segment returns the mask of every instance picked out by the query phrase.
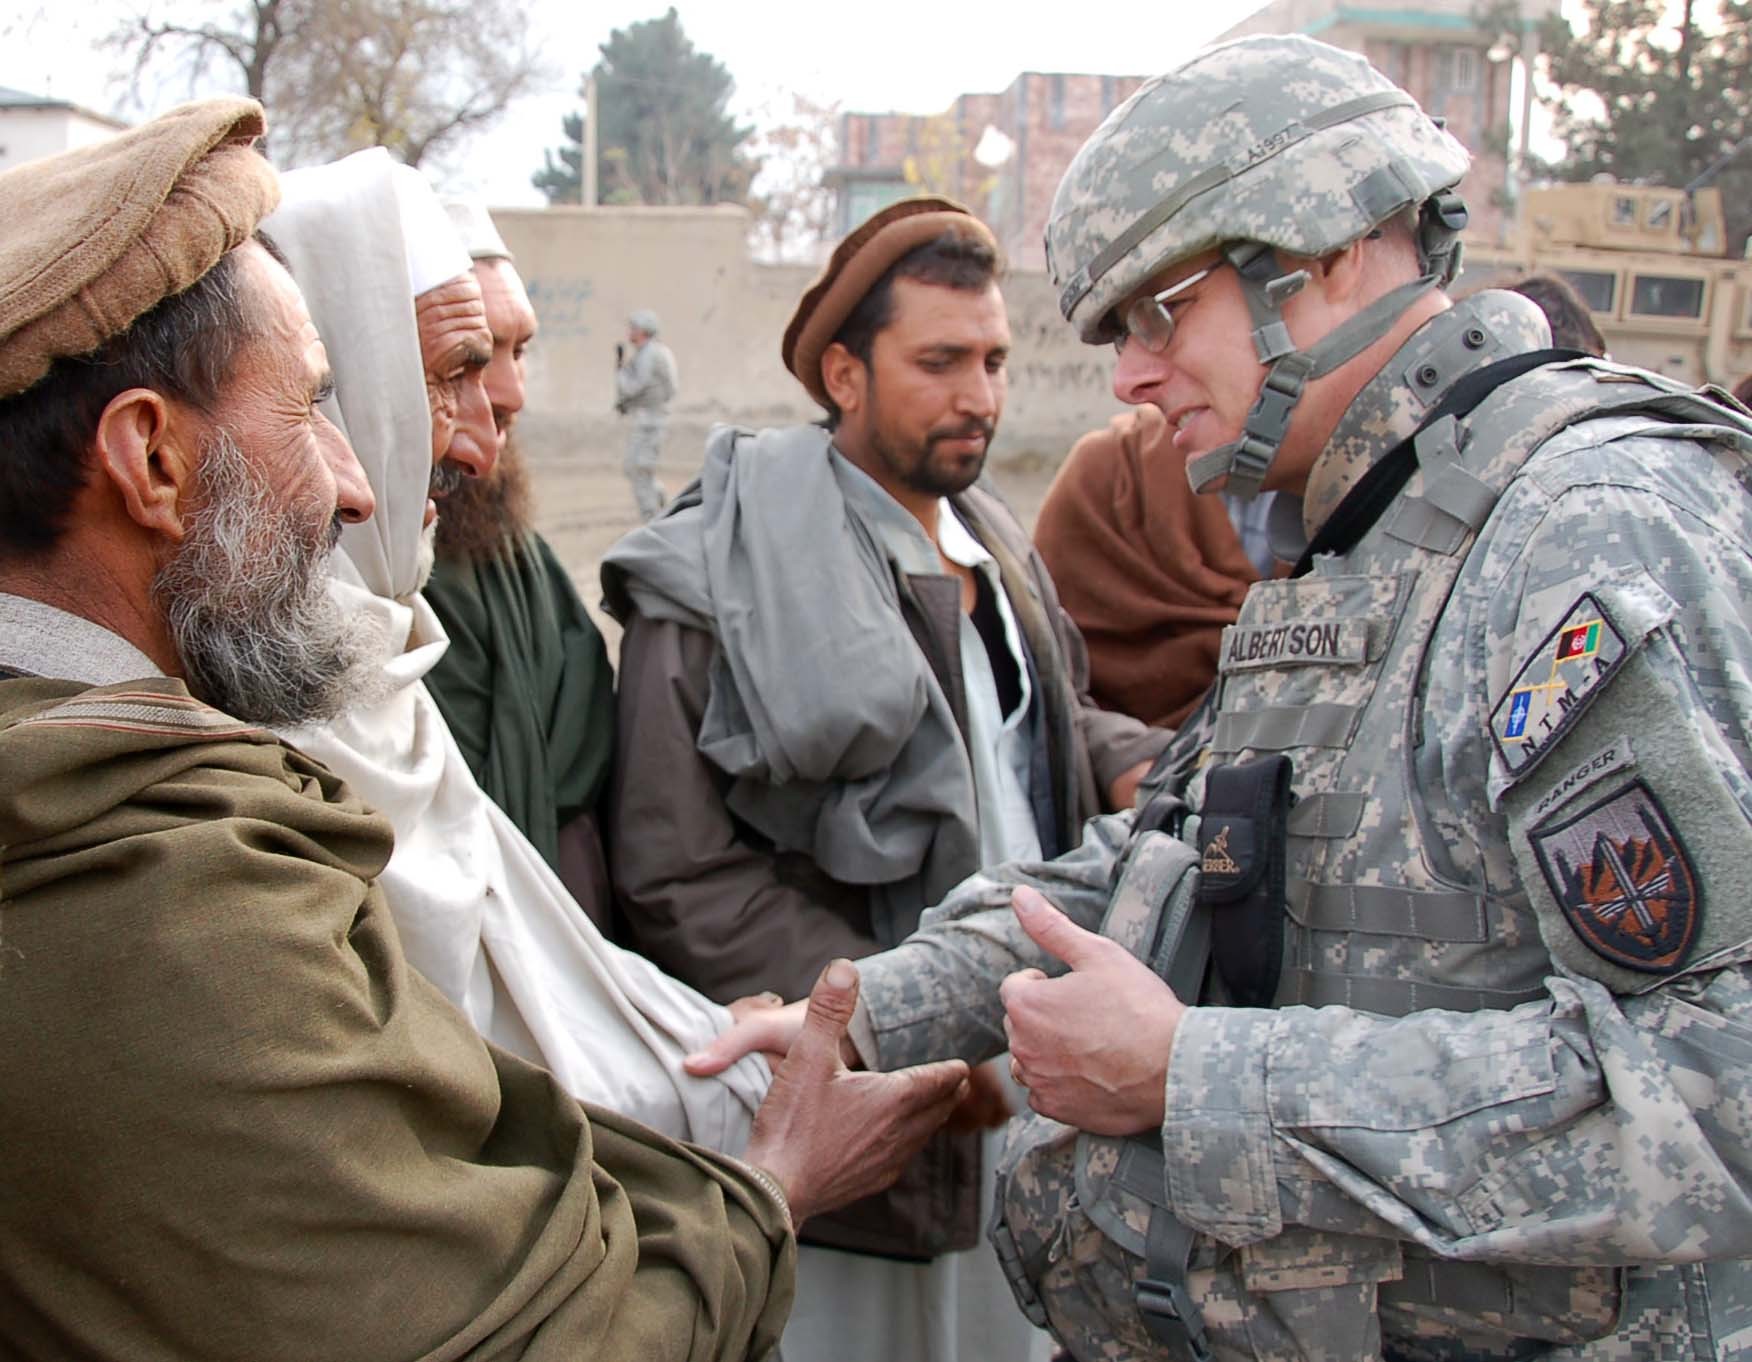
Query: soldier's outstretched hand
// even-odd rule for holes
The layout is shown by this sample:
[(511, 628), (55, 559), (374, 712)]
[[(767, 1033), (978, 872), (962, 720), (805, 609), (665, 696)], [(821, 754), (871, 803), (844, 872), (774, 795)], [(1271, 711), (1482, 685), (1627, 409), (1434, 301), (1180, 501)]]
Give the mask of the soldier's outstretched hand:
[[(772, 1172), (786, 1192), (794, 1227), (811, 1215), (836, 1208), (886, 1188), (968, 1092), (968, 1067), (962, 1060), (947, 1060), (884, 1073), (849, 1070), (841, 1049), (858, 997), (858, 974), (849, 961), (837, 959), (827, 966), (811, 991), (803, 1021), (756, 1117), (744, 1160)], [(773, 1017), (778, 1009), (760, 1011), (751, 1021)]]
[(1159, 1126), (1164, 1118), (1165, 1073), (1175, 1030), (1186, 1008), (1163, 981), (1116, 942), (1080, 928), (1035, 890), (1026, 886), (1015, 889), (1011, 903), (1021, 926), (1035, 943), (1069, 967), (1069, 972), (1051, 978), (1035, 968), (1012, 973), (1000, 986), (1014, 1077), (1029, 1090), (1030, 1105), (1039, 1113), (1094, 1134), (1130, 1135)]

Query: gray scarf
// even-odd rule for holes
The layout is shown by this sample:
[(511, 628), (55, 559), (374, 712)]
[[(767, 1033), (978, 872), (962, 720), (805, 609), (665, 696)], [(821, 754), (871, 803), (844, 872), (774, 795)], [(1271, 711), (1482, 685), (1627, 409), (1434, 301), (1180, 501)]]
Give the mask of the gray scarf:
[(870, 525), (877, 488), (830, 452), (830, 436), (815, 426), (758, 432), (719, 426), (708, 440), (702, 477), (661, 518), (623, 538), (604, 559), (603, 582), (610, 610), (623, 619), (628, 609), (712, 633), (717, 642), (697, 750), (732, 778), (727, 806), (781, 850), (804, 853), (834, 880), (876, 888), (872, 911), (879, 940), (899, 939), (929, 905), (978, 865), (978, 837), (971, 769), (949, 700), (922, 655), (902, 614), (904, 575), (919, 565), (894, 563)]

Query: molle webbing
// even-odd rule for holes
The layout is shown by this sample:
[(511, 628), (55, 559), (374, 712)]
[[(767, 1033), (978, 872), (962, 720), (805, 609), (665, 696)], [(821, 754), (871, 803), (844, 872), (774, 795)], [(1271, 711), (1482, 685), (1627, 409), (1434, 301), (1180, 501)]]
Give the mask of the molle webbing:
[(1318, 703), (1301, 706), (1263, 708), (1246, 713), (1223, 713), (1216, 722), (1210, 750), (1219, 754), (1230, 754), (1247, 749), (1276, 752), (1308, 747), (1339, 748), (1347, 745), (1362, 712), (1358, 706)]
[(1343, 975), (1294, 967), (1283, 969), (1276, 1006), (1342, 1006), (1380, 1015), (1398, 1017), (1425, 1010), (1458, 1011), (1505, 1010), (1548, 996), (1542, 985), (1523, 990), (1501, 990), (1436, 984), (1422, 981), (1370, 976)]
[(1289, 882), (1286, 900), (1288, 915), (1298, 924), (1311, 930), (1357, 932), (1374, 935), (1405, 936), (1444, 943), (1483, 943), (1487, 938), (1485, 902), (1481, 896), (1465, 891), (1408, 890), (1390, 886), (1343, 884), (1318, 884), (1293, 876)]

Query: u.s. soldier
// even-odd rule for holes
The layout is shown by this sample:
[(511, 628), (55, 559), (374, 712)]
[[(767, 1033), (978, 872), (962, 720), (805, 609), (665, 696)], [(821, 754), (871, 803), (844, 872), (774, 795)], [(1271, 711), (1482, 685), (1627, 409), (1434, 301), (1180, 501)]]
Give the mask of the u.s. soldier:
[[(1083, 847), (1055, 863), (990, 870), (964, 883), (895, 950), (863, 960), (859, 1049), (877, 1067), (1009, 1048), (1043, 1121), (1012, 1163), (995, 1238), (1021, 1288), (1077, 1357), (1700, 1358), (1752, 1347), (1752, 750), (1752, 424), (1740, 410), (1629, 367), (1555, 351), (1532, 303), (1494, 290), (1454, 304), (1464, 150), (1360, 57), (1300, 37), (1264, 37), (1212, 48), (1139, 91), (1093, 134), (1061, 184), (1046, 236), (1062, 312), (1087, 342), (1117, 344), (1116, 393), (1161, 407), (1200, 490), (1279, 490), (1278, 551), (1302, 558), (1293, 577), (1255, 585), (1225, 643), (1218, 682), (1129, 814), (1090, 823)], [(783, 1044), (783, 1014), (734, 1033), (720, 1048)]]

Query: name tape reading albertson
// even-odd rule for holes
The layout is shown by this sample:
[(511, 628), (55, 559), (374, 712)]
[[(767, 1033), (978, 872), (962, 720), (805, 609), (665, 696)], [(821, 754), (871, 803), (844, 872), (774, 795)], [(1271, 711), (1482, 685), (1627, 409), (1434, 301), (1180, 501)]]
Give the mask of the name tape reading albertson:
[(1367, 660), (1368, 622), (1358, 619), (1319, 621), (1296, 621), (1264, 626), (1235, 626), (1225, 629), (1222, 662), (1223, 670), (1305, 664), (1359, 665)]

